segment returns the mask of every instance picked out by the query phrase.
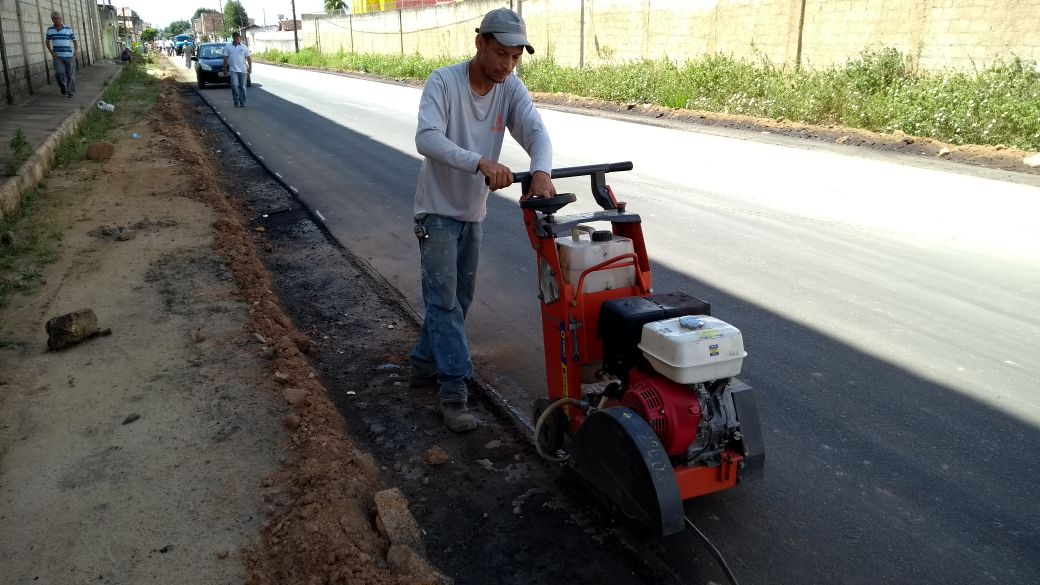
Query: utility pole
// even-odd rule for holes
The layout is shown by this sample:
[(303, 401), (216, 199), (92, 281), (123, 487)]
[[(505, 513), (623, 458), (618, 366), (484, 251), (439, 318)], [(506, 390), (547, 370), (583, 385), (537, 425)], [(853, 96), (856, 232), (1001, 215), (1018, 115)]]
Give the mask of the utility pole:
[[(222, 0), (218, 0), (218, 4), (219, 12), (221, 16), (222, 26), (224, 30), (222, 32), (224, 37), (226, 37), (226, 32), (229, 27), (227, 22), (224, 19), (223, 3)], [(223, 38), (220, 40), (224, 40)]]
[(291, 0), (292, 10), (293, 26), (295, 49), (296, 54), (299, 52), (299, 48), (298, 33), (296, 23), (296, 17), (295, 0)]

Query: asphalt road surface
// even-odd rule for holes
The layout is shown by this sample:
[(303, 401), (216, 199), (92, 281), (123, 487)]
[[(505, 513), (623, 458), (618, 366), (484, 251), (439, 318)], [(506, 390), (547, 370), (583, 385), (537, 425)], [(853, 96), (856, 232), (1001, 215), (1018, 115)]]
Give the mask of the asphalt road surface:
[[(742, 583), (1040, 584), (1040, 273), (1040, 180), (1027, 176), (749, 133), (673, 129), (542, 109), (554, 141), (556, 167), (631, 160), (636, 170), (607, 176), (618, 198), (642, 216), (657, 292), (681, 290), (712, 301), (714, 315), (742, 329), (748, 354), (741, 378), (759, 390), (759, 408), (767, 437), (766, 479), (686, 504), (688, 513), (725, 553)], [(249, 144), (317, 212), (340, 243), (368, 261), (421, 312), (416, 244), (411, 228), (411, 207), (419, 161), (413, 140), (419, 88), (257, 64), (246, 109), (233, 109), (227, 88), (203, 91)], [(467, 325), (480, 374), (520, 411), (545, 391), (534, 257), (524, 234), (516, 187), (490, 196), (477, 297)], [(580, 196), (567, 212), (594, 209), (585, 180), (565, 180), (556, 187)], [(503, 163), (526, 171), (525, 153), (508, 138)]]

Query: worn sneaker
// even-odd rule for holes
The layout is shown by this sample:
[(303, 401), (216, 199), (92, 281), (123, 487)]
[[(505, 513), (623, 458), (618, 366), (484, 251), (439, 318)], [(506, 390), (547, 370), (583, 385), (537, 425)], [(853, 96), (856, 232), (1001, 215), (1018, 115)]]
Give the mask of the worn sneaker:
[(457, 433), (464, 433), (474, 430), (478, 426), (476, 418), (470, 412), (466, 404), (461, 402), (441, 402), (441, 410), (445, 425), (450, 430)]

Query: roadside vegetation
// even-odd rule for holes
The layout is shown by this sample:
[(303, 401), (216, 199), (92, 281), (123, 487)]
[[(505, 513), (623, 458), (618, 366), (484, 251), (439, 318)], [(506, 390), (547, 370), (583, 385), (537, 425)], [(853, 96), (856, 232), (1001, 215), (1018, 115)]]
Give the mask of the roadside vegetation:
[[(159, 93), (159, 86), (157, 78), (149, 73), (149, 69), (155, 66), (150, 56), (142, 56), (142, 61), (132, 61), (126, 64), (123, 71), (102, 95), (102, 100), (116, 106), (117, 110), (132, 111), (136, 113), (142, 113), (151, 109)], [(121, 117), (89, 107), (78, 132), (65, 139), (57, 149), (55, 167), (61, 168), (84, 158), (87, 148), (91, 143), (104, 139), (109, 132), (120, 125), (119, 119), (125, 124), (130, 122)]]
[[(864, 53), (840, 66), (817, 70), (787, 68), (714, 54), (681, 64), (669, 61), (650, 61), (582, 68), (564, 67), (550, 57), (526, 62), (521, 75), (531, 91), (570, 94), (624, 104), (641, 104), (742, 115), (821, 125), (833, 124), (886, 133), (898, 131), (954, 144), (1002, 145), (1032, 151), (1040, 150), (1040, 76), (1035, 62), (1014, 58), (971, 71), (922, 71), (912, 60), (892, 47)], [(403, 56), (343, 53), (323, 55), (312, 48), (293, 53), (270, 51), (256, 55), (257, 60), (343, 71), (353, 71), (400, 79), (425, 79), (434, 68), (460, 60), (453, 58), (426, 59), (417, 55)]]
[(23, 130), (19, 127), (9, 142), (9, 146), (11, 151), (11, 158), (7, 163), (5, 171), (7, 176), (12, 176), (16, 174), (18, 170), (30, 157), (33, 151), (32, 146), (29, 142)]
[[(6, 306), (12, 294), (31, 294), (43, 281), (43, 267), (58, 259), (62, 230), (48, 211), (40, 190), (46, 186), (42, 185), (23, 193), (19, 210), (0, 219), (0, 307)], [(148, 73), (149, 63), (132, 62), (126, 65), (124, 70), (106, 90), (102, 99), (116, 105), (119, 116), (90, 107), (77, 132), (65, 139), (57, 149), (55, 168), (50, 172), (59, 172), (71, 164), (84, 158), (87, 147), (97, 140), (108, 139), (114, 141), (127, 137), (116, 137), (113, 132), (122, 125), (131, 123), (137, 114), (148, 111), (153, 105), (159, 92), (158, 80)], [(13, 149), (22, 144), (13, 138), (9, 146)]]

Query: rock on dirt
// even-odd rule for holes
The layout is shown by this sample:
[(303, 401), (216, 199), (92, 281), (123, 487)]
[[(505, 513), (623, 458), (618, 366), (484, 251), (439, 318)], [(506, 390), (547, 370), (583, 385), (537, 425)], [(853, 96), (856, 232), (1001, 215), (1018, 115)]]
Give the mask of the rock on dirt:
[(439, 446), (433, 446), (426, 451), (424, 457), (427, 463), (434, 466), (442, 465), (450, 461), (448, 454)]
[(97, 141), (88, 146), (86, 153), (88, 159), (97, 161), (111, 159), (115, 153), (115, 146), (113, 143), (106, 141)]
[(422, 540), (417, 523), (408, 508), (408, 503), (401, 491), (396, 487), (378, 492), (373, 496), (377, 513), (376, 522), (378, 530), (393, 544), (403, 544), (421, 550)]
[(48, 335), (47, 345), (50, 350), (55, 351), (75, 344), (101, 333), (96, 315), (93, 310), (88, 308), (79, 310), (52, 318), (46, 322), (45, 329)]
[(296, 405), (307, 406), (309, 396), (307, 391), (303, 389), (290, 387), (283, 390), (283, 395), (286, 401), (291, 405)]
[(451, 580), (439, 574), (420, 556), (409, 545), (395, 544), (389, 548), (386, 559), (388, 567), (395, 573), (406, 576), (414, 576), (426, 582), (447, 585)]

